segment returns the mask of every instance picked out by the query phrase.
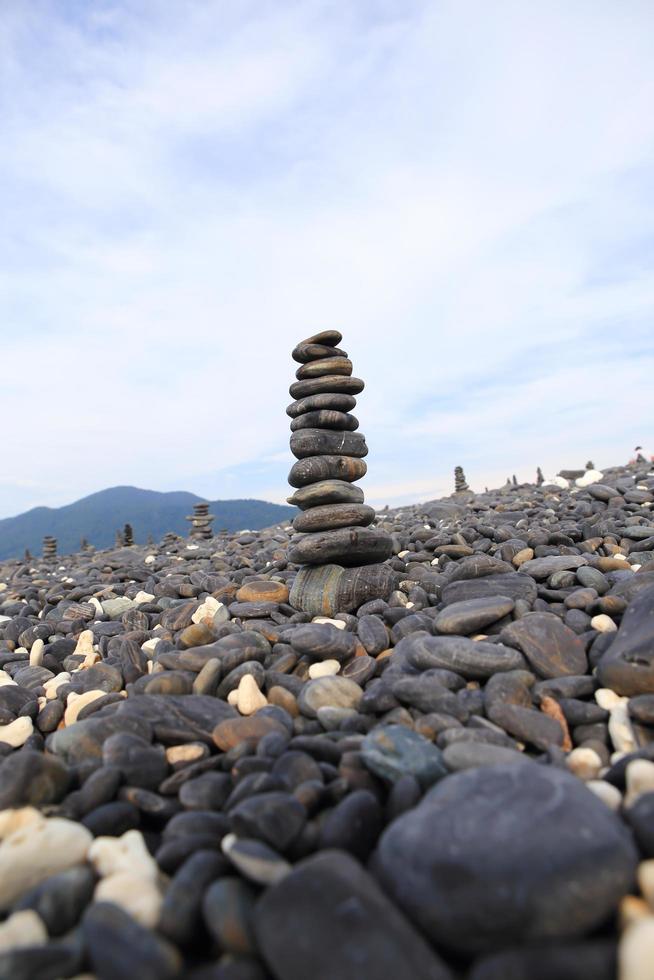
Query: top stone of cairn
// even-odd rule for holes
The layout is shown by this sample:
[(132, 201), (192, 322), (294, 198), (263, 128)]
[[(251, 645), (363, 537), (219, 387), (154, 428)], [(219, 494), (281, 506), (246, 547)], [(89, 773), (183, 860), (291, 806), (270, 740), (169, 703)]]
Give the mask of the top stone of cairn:
[[(354, 484), (366, 474), (367, 468), (363, 458), (369, 453), (364, 436), (358, 431), (359, 421), (350, 411), (357, 404), (354, 396), (364, 389), (364, 382), (352, 376), (352, 364), (345, 351), (336, 346), (343, 339), (339, 331), (323, 331), (304, 340), (293, 349), (292, 356), (301, 366), (296, 371), (297, 381), (288, 389), (295, 400), (286, 409), (292, 420), (290, 448), (297, 460), (289, 474), (289, 483), (297, 490), (288, 500), (303, 511), (294, 521), (294, 529), (300, 533), (290, 542), (288, 561), (307, 567), (298, 574), (294, 596), (299, 607), (309, 611), (345, 611), (345, 606), (353, 607), (356, 600), (387, 594), (392, 585), (390, 568), (376, 564), (386, 560), (392, 553), (391, 537), (384, 531), (371, 526), (375, 518), (375, 509), (365, 505), (363, 491)], [(325, 567), (353, 570), (348, 580), (357, 582), (356, 594), (341, 595), (327, 601), (322, 583), (326, 580), (321, 568)], [(306, 584), (315, 586), (308, 601)], [(364, 566), (371, 566), (368, 574), (362, 574)]]

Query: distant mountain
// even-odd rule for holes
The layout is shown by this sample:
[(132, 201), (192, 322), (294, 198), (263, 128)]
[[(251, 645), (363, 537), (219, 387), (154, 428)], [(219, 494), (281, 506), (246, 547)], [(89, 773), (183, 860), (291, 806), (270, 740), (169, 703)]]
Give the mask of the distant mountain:
[[(43, 537), (48, 534), (57, 538), (59, 554), (65, 554), (79, 550), (81, 536), (100, 549), (114, 546), (115, 532), (129, 522), (133, 527), (135, 544), (144, 544), (149, 534), (158, 542), (169, 530), (187, 537), (190, 525), (184, 518), (192, 512), (193, 504), (206, 499), (187, 492), (159, 492), (126, 486), (105, 489), (60, 508), (38, 507), (17, 516), (0, 520), (0, 558), (21, 557), (27, 547), (35, 555), (41, 555)], [(210, 512), (215, 516), (213, 527), (215, 533), (224, 528), (230, 531), (262, 528), (291, 519), (297, 512), (296, 508), (253, 499), (210, 501)]]

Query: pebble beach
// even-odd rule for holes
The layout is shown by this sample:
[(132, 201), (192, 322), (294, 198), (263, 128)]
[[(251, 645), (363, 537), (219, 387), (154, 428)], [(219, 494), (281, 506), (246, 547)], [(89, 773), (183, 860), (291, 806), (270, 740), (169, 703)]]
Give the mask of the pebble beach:
[(392, 542), (389, 594), (330, 617), (299, 611), (289, 600), (298, 568), (288, 561), (291, 525), (212, 538), (3, 563), (0, 575), (0, 978), (119, 977), (240, 980), (377, 977), (489, 980), (548, 978), (645, 980), (653, 975), (654, 943), (654, 471), (638, 462), (574, 480), (506, 486), (480, 495), (465, 489), (443, 499), (376, 514), (376, 528)]

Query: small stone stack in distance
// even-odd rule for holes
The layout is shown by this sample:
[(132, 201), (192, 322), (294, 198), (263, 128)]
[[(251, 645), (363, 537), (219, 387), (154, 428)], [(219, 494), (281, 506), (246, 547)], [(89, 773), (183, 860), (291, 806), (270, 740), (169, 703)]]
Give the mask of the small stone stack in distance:
[[(391, 539), (385, 531), (370, 526), (375, 518), (374, 509), (364, 504), (364, 491), (353, 485), (368, 471), (364, 459), (368, 452), (364, 435), (356, 431), (360, 422), (350, 413), (356, 404), (356, 395), (364, 389), (364, 381), (352, 376), (352, 364), (345, 351), (337, 346), (342, 338), (338, 331), (323, 331), (298, 344), (291, 355), (301, 365), (296, 372), (297, 381), (288, 389), (295, 401), (286, 409), (291, 421), (290, 449), (297, 460), (289, 474), (289, 482), (296, 492), (287, 499), (303, 511), (293, 522), (298, 535), (289, 546), (288, 559), (296, 564), (314, 567), (302, 570), (297, 577), (291, 601), (306, 611), (331, 613), (355, 607), (354, 602), (362, 595), (361, 600), (388, 593), (390, 570), (376, 564), (386, 560), (392, 553)], [(375, 566), (367, 575), (355, 575), (365, 566)], [(343, 578), (344, 566), (352, 571)], [(351, 584), (343, 591), (344, 580)]]
[(193, 505), (193, 514), (186, 517), (187, 521), (191, 522), (191, 528), (189, 533), (189, 537), (194, 538), (210, 539), (213, 535), (212, 530), (213, 515), (209, 514), (209, 503), (203, 502)]
[(57, 553), (57, 539), (47, 534), (43, 539), (43, 559), (52, 559), (56, 557)]
[(466, 481), (464, 472), (462, 466), (456, 466), (454, 470), (455, 488), (455, 493), (467, 492), (470, 488)]

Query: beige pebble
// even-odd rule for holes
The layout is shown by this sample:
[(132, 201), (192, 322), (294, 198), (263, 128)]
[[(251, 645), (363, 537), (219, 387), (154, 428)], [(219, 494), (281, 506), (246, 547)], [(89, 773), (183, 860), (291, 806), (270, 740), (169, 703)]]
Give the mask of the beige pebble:
[(312, 623), (330, 624), (334, 626), (339, 629), (345, 629), (346, 625), (344, 621), (338, 620), (331, 618), (323, 616), (317, 616), (312, 619)]
[(141, 589), (135, 596), (133, 601), (137, 604), (143, 603), (147, 603), (152, 602), (155, 598), (154, 594), (151, 594)]
[(0, 926), (0, 953), (30, 946), (42, 946), (48, 942), (48, 934), (42, 919), (33, 909), (26, 909), (12, 913)]
[(223, 604), (212, 596), (208, 596), (200, 606), (196, 609), (191, 618), (193, 623), (199, 624), (203, 622), (208, 625), (212, 624), (214, 615)]
[(618, 980), (654, 980), (654, 915), (638, 918), (629, 924), (623, 933), (618, 948)]
[(619, 789), (606, 781), (601, 779), (596, 780), (590, 780), (584, 785), (604, 802), (609, 808), (615, 812), (619, 810), (622, 804), (622, 795)]
[(567, 756), (565, 761), (567, 766), (573, 774), (584, 781), (596, 779), (602, 767), (602, 761), (598, 754), (593, 749), (584, 747), (579, 747), (573, 749)]
[(92, 834), (82, 825), (62, 818), (54, 817), (24, 826), (5, 837), (0, 847), (0, 910), (7, 910), (25, 893), (55, 873), (69, 869), (83, 862), (86, 858), (93, 840)]
[(144, 927), (150, 929), (155, 927), (159, 918), (163, 897), (159, 886), (152, 878), (146, 877), (135, 872), (125, 870), (101, 879), (97, 884), (94, 894), (94, 900), (112, 902), (120, 907)]
[(57, 690), (61, 685), (69, 683), (71, 679), (71, 675), (69, 671), (64, 671), (47, 681), (43, 686), (46, 693), (46, 699), (51, 700), (57, 697)]
[(642, 897), (633, 895), (626, 895), (620, 900), (618, 913), (620, 926), (621, 930), (625, 929), (630, 923), (644, 917), (649, 917), (651, 914), (651, 910), (648, 904)]
[(308, 672), (311, 679), (334, 675), (338, 673), (340, 668), (340, 663), (336, 660), (328, 659), (323, 661), (314, 663), (309, 666)]
[(609, 711), (624, 700), (621, 697), (609, 688), (599, 688), (595, 693), (595, 699), (597, 704), (604, 709)]
[(26, 806), (24, 807), (7, 809), (0, 811), (0, 841), (16, 831), (28, 826), (45, 822), (45, 817), (34, 807)]
[(616, 751), (627, 753), (634, 751), (636, 747), (634, 734), (628, 712), (627, 699), (625, 698), (611, 709), (608, 724), (608, 729), (610, 738)]
[(513, 558), (512, 563), (515, 567), (519, 567), (527, 561), (534, 559), (534, 551), (530, 548), (524, 548), (517, 552)]
[(648, 859), (640, 863), (638, 867), (637, 876), (639, 886), (642, 896), (646, 900), (652, 911), (654, 911), (654, 859)]
[(22, 746), (33, 732), (33, 724), (32, 719), (26, 716), (22, 716), (5, 725), (0, 725), (0, 742), (7, 744), (15, 748)]
[(144, 560), (144, 564), (148, 565), (152, 564), (156, 561), (156, 557), (151, 554), (146, 556)]
[(174, 765), (183, 762), (192, 762), (204, 757), (205, 753), (205, 748), (203, 744), (199, 743), (188, 743), (185, 744), (170, 746), (165, 750), (166, 758), (169, 764)]
[(94, 653), (94, 649), (93, 645), (94, 639), (94, 633), (90, 630), (83, 630), (80, 634), (78, 638), (74, 653), (75, 656), (87, 656)]
[(162, 641), (160, 637), (152, 637), (144, 642), (141, 646), (141, 650), (150, 656), (150, 655), (154, 654), (157, 644)]
[(141, 878), (148, 878), (152, 880), (157, 880), (158, 874), (158, 866), (146, 847), (142, 834), (137, 830), (129, 830), (119, 837), (98, 837), (93, 840), (87, 856), (97, 872), (101, 877), (105, 877), (123, 872), (130, 872), (136, 874)]
[(238, 711), (243, 715), (248, 716), (257, 712), (260, 708), (265, 707), (268, 703), (267, 699), (260, 690), (254, 678), (251, 674), (245, 674), (241, 679), (238, 686), (236, 706)]
[(230, 705), (236, 706), (238, 702), (238, 690), (239, 689), (235, 688), (228, 693), (227, 700)]
[(626, 783), (625, 806), (632, 806), (641, 795), (645, 793), (654, 792), (654, 762), (646, 759), (634, 759), (626, 766)]
[(4, 670), (0, 670), (0, 687), (8, 685), (16, 686), (16, 683), (10, 675)]
[(81, 710), (87, 705), (105, 696), (107, 692), (97, 689), (78, 694), (72, 691), (68, 696), (67, 701), (67, 706), (64, 713), (64, 723), (67, 727), (75, 723)]
[(606, 614), (599, 614), (592, 617), (590, 624), (591, 628), (600, 632), (612, 632), (617, 631), (617, 626), (611, 617)]
[(29, 666), (42, 666), (45, 645), (43, 639), (37, 638), (34, 642), (30, 651), (29, 660)]

